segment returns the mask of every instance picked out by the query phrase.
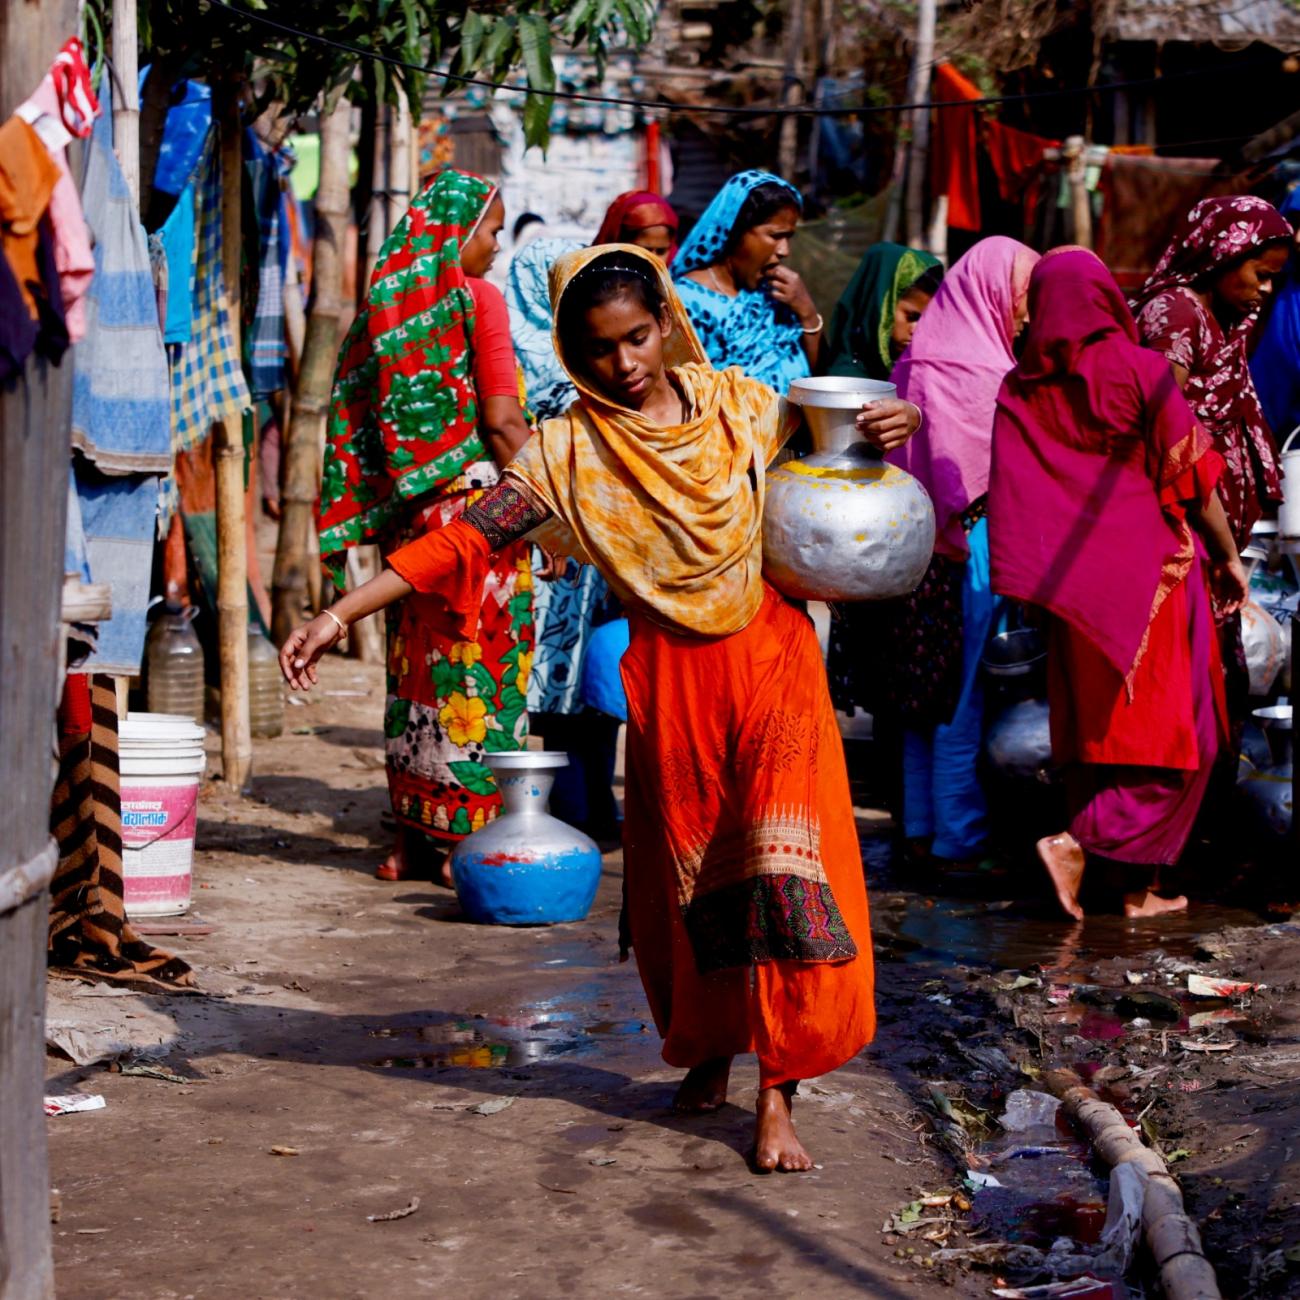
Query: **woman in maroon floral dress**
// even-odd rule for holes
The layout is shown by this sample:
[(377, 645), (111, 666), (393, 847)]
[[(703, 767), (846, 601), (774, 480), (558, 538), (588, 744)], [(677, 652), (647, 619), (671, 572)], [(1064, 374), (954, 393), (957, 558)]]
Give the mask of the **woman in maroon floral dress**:
[[(1264, 417), (1247, 365), (1247, 340), (1263, 306), (1287, 260), (1292, 233), (1289, 222), (1271, 205), (1255, 196), (1225, 196), (1202, 200), (1183, 218), (1164, 254), (1132, 304), (1143, 344), (1167, 357), (1198, 421), (1211, 435), (1226, 465), (1218, 489), (1237, 547), (1243, 550), (1265, 509), (1282, 498), (1278, 447)], [(1248, 689), (1239, 615), (1233, 615), (1220, 626), (1230, 712), (1237, 727), (1244, 720)]]

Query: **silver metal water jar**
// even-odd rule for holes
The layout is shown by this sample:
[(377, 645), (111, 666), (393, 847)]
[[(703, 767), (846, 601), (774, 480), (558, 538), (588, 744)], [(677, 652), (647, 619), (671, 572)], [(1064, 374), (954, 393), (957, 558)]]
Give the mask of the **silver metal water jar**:
[(858, 435), (854, 421), (864, 403), (895, 397), (894, 385), (855, 377), (817, 377), (795, 381), (787, 399), (802, 408), (815, 447), (812, 455), (777, 465), (767, 473), (763, 524), (764, 576), (791, 598), (831, 601), (881, 600), (905, 595), (917, 588), (931, 560), (935, 536), (935, 516), (928, 493), (913, 476), (885, 462), (878, 451)]

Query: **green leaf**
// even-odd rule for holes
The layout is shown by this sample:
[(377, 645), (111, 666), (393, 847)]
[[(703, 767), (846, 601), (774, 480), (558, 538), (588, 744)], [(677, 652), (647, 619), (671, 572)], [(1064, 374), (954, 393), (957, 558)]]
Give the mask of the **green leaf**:
[(500, 713), (511, 711), (517, 712), (522, 710), (526, 702), (525, 697), (513, 683), (502, 688), (500, 695)]
[(628, 36), (632, 42), (638, 45), (644, 44), (649, 35), (649, 26), (643, 11), (635, 0), (616, 0), (616, 6)]
[(480, 62), (480, 66), (495, 67), (505, 54), (513, 45), (516, 33), (515, 29), (509, 19), (504, 17), (497, 17), (492, 20), (491, 30), (484, 40)]
[[(486, 765), (473, 761), (464, 760), (449, 762), (448, 767), (457, 782), (473, 794), (484, 796), (494, 794), (497, 788), (493, 774)], [(490, 737), (495, 733), (489, 732)]]
[(523, 123), (526, 147), (539, 147), (545, 150), (549, 142), (549, 126), (553, 104), (551, 96), (539, 96), (529, 93), (526, 98), (523, 116)]
[(475, 9), (468, 9), (465, 14), (461, 27), (461, 40), (460, 59), (462, 71), (471, 72), (476, 65), (479, 54), (489, 27), (488, 22)]
[[(550, 27), (545, 19), (535, 14), (522, 14), (518, 20), (518, 28), (520, 47), (530, 88), (537, 90), (552, 90), (555, 86)], [(549, 107), (546, 115), (549, 122)]]
[(519, 748), (513, 734), (513, 730), (495, 729), (489, 729), (486, 733), (483, 744), (485, 752), (491, 753), (512, 752)]
[(562, 28), (562, 34), (568, 40), (572, 41), (583, 26), (592, 10), (595, 0), (581, 0), (570, 7)]
[(468, 669), (467, 675), (477, 687), (478, 696), (486, 702), (490, 702), (495, 699), (498, 687), (497, 683), (492, 674), (482, 663), (476, 663)]

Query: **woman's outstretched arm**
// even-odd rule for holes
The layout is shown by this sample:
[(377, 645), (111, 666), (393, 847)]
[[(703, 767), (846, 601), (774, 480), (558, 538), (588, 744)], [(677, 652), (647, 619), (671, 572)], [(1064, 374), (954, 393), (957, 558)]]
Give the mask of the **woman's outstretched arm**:
[(1240, 559), (1232, 533), (1217, 490), (1211, 492), (1205, 504), (1198, 502), (1191, 505), (1188, 511), (1188, 520), (1204, 542), (1211, 561), (1211, 580), (1220, 611), (1225, 616), (1237, 612), (1249, 597), (1248, 579)]
[(316, 665), (323, 653), (343, 638), (352, 622), (378, 612), (415, 591), (443, 597), (449, 623), (458, 624), (470, 639), (477, 627), (482, 587), (491, 554), (530, 532), (549, 517), (551, 512), (518, 482), (508, 476), (468, 507), (462, 517), (444, 528), (434, 530), (388, 556), (386, 569), (289, 634), (280, 651), (280, 665), (286, 681), (295, 690), (308, 691), (318, 680)]

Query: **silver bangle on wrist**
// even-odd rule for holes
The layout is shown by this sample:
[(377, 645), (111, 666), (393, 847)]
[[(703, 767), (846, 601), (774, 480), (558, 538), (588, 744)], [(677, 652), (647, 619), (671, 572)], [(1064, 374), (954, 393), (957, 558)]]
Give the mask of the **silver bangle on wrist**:
[(822, 314), (818, 312), (815, 326), (808, 328), (802, 328), (802, 333), (806, 335), (813, 335), (821, 332), (824, 327), (824, 320)]
[(348, 636), (348, 627), (331, 609), (325, 608), (320, 612), (332, 619), (339, 629), (339, 634), (340, 638)]

